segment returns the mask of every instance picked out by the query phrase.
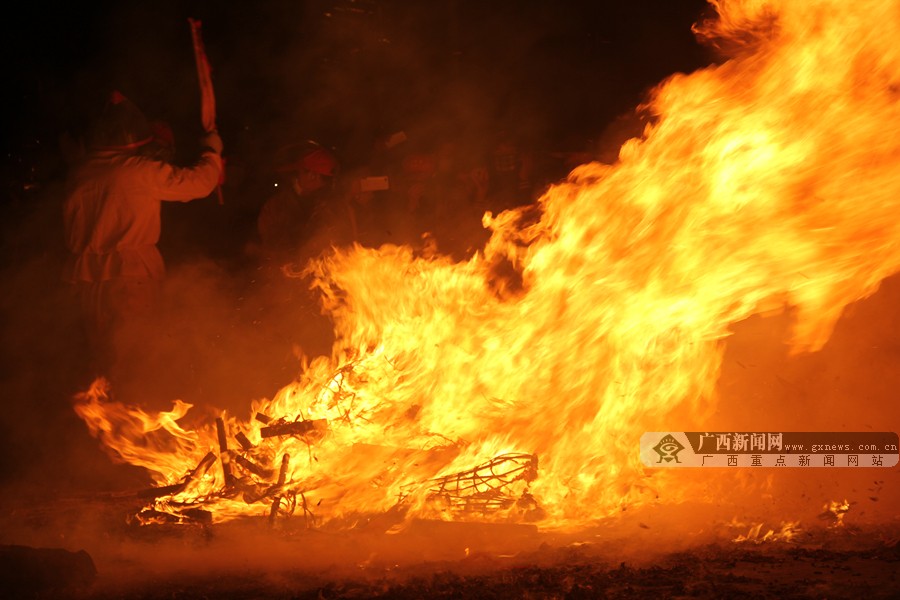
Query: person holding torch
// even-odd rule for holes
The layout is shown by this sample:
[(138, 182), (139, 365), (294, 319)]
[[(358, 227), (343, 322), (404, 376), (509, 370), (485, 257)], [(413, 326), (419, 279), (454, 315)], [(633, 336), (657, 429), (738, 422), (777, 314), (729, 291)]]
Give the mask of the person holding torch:
[(153, 151), (152, 126), (135, 104), (117, 91), (112, 93), (103, 111), (89, 128), (86, 157), (69, 173), (63, 210), (65, 242), (69, 253), (62, 278), (74, 286), (86, 332), (94, 375), (107, 374), (115, 360), (115, 332), (128, 322), (145, 317), (155, 308), (165, 270), (162, 257), (157, 247), (161, 226), (161, 204), (162, 200), (185, 201), (207, 197), (217, 186), (222, 168), (222, 140), (216, 131), (209, 131), (202, 137), (200, 158), (190, 167), (172, 165)]

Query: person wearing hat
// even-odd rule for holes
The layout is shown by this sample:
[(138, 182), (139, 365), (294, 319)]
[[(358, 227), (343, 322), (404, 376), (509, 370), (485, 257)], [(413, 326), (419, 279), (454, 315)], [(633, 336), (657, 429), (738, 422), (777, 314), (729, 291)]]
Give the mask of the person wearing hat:
[(104, 375), (115, 360), (114, 333), (127, 322), (144, 317), (154, 309), (165, 272), (164, 261), (157, 247), (161, 226), (161, 200), (186, 201), (207, 197), (220, 181), (222, 141), (216, 132), (206, 133), (201, 140), (202, 150), (197, 162), (188, 168), (173, 165), (154, 149), (154, 132), (151, 124), (137, 106), (119, 92), (113, 92), (102, 112), (89, 128), (86, 154), (81, 162), (73, 167), (68, 178), (63, 212), (65, 242), (69, 252), (62, 278), (73, 285), (77, 294), (91, 352), (92, 368)]

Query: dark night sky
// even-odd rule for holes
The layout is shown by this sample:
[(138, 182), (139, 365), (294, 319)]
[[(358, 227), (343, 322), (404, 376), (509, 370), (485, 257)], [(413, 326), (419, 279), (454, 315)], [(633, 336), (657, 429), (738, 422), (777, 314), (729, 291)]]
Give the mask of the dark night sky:
[(477, 137), (487, 128), (504, 127), (540, 144), (563, 144), (574, 137), (594, 138), (615, 115), (633, 107), (647, 88), (675, 71), (689, 71), (710, 61), (694, 40), (689, 26), (708, 8), (703, 0), (662, 0), (577, 2), (442, 0), (428, 3), (396, 0), (266, 0), (250, 3), (163, 0), (125, 3), (104, 0), (90, 3), (30, 3), (21, 8), (16, 18), (4, 19), (3, 45), (7, 63), (7, 99), (12, 101), (3, 123), (6, 161), (34, 160), (21, 155), (53, 151), (60, 131), (77, 132), (111, 86), (121, 89), (151, 116), (168, 120), (181, 141), (199, 134), (199, 103), (187, 17), (201, 18), (217, 94), (220, 127), (231, 159), (251, 163), (291, 135), (322, 140), (352, 159), (376, 134), (419, 127), (423, 134), (449, 132)]

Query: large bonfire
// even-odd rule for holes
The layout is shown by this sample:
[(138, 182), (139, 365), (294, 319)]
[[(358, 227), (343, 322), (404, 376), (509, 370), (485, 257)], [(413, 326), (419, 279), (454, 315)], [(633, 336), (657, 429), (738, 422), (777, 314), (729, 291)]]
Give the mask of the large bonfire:
[(143, 518), (182, 519), (200, 507), (218, 520), (299, 510), (320, 522), (352, 522), (355, 515), (382, 513), (448, 518), (523, 518), (557, 526), (576, 526), (644, 500), (638, 443), (641, 433), (696, 425), (711, 408), (728, 326), (768, 307), (787, 304), (796, 308), (791, 343), (796, 352), (820, 349), (847, 304), (870, 294), (900, 266), (900, 8), (894, 0), (710, 0), (718, 16), (695, 27), (698, 36), (731, 58), (689, 75), (675, 75), (657, 87), (645, 107), (653, 117), (642, 138), (626, 142), (615, 165), (583, 164), (531, 206), (484, 218), (493, 235), (484, 249), (466, 262), (416, 254), (410, 247), (339, 248), (309, 264), (307, 271), (335, 325), (333, 355), (314, 360), (298, 379), (272, 398), (253, 402), (247, 415), (226, 415), (207, 427), (185, 430), (178, 423), (191, 406), (177, 400), (171, 412), (152, 414), (108, 400), (102, 380), (81, 396), (77, 412), (117, 457), (150, 470), (158, 486)]

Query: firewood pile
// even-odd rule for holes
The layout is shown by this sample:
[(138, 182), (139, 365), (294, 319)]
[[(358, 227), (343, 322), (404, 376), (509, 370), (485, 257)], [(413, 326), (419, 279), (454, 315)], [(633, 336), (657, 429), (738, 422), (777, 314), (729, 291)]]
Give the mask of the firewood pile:
[[(207, 526), (213, 524), (214, 514), (207, 506), (217, 499), (240, 499), (247, 504), (265, 506), (269, 525), (274, 525), (297, 514), (302, 514), (306, 528), (316, 527), (318, 521), (307, 499), (303, 483), (289, 479), (292, 457), (284, 452), (275, 465), (271, 448), (266, 447), (267, 442), (290, 436), (298, 438), (311, 447), (329, 431), (327, 419), (301, 419), (275, 418), (257, 412), (254, 418), (264, 426), (260, 430), (261, 442), (255, 445), (242, 431), (230, 438), (224, 419), (216, 418), (218, 452), (210, 451), (176, 483), (138, 491), (132, 496), (150, 503), (133, 516), (132, 521), (142, 525), (186, 525)], [(538, 477), (538, 456), (526, 453), (505, 453), (468, 470), (406, 485), (391, 513), (404, 515), (410, 498), (423, 492), (427, 502), (448, 512), (452, 517), (471, 518), (484, 517), (504, 511), (516, 510), (525, 522), (541, 519), (543, 512), (526, 485)], [(224, 486), (212, 493), (192, 493), (197, 483), (218, 463), (224, 475)], [(527, 491), (517, 494), (513, 490), (513, 483), (524, 482)]]

